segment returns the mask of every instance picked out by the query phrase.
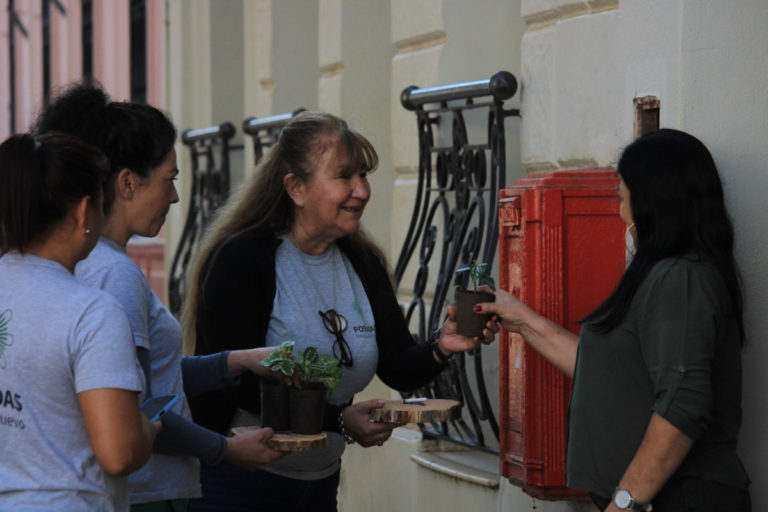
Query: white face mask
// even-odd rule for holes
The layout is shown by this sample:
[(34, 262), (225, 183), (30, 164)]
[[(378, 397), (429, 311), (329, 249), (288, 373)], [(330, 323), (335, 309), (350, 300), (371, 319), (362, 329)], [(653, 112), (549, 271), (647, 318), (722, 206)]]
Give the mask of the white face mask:
[(634, 238), (630, 230), (636, 225), (633, 223), (627, 227), (625, 234), (626, 260), (626, 266), (628, 267), (632, 260), (636, 252), (636, 248)]

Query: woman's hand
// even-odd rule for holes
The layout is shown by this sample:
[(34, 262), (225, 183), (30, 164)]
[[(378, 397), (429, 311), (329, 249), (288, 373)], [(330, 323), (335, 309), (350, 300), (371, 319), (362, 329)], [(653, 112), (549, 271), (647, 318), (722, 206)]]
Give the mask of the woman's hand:
[(521, 333), (522, 326), (533, 311), (514, 295), (502, 290), (498, 290), (494, 292), (495, 296), (495, 302), (491, 303), (481, 303), (475, 306), (475, 312), (479, 314), (493, 314), (495, 319), (509, 332)]
[(509, 332), (521, 335), (525, 341), (547, 360), (569, 377), (573, 378), (578, 344), (578, 337), (569, 331), (535, 312), (512, 294), (498, 289), (495, 293), (496, 302), (492, 303), (480, 303), (475, 306), (475, 312), (481, 314), (493, 314), (495, 319)]
[(438, 342), (441, 351), (445, 354), (449, 356), (456, 352), (464, 351), (476, 348), (480, 343), (489, 344), (494, 340), (496, 334), (499, 330), (499, 323), (494, 319), (488, 321), (484, 329), (482, 338), (476, 337), (471, 338), (457, 334), (456, 313), (456, 309), (452, 306), (448, 306), (448, 316), (441, 329), (441, 333)]
[(370, 410), (383, 407), (385, 404), (385, 400), (379, 399), (374, 399), (347, 406), (342, 413), (342, 419), (344, 427), (348, 435), (363, 447), (380, 446), (390, 438), (393, 429), (403, 425), (400, 423), (393, 423), (373, 422), (369, 418), (368, 414)]
[(236, 377), (247, 371), (251, 372), (262, 377), (268, 378), (289, 384), (300, 389), (298, 375), (287, 376), (280, 372), (271, 371), (261, 363), (267, 357), (275, 350), (280, 347), (274, 347), (261, 347), (257, 348), (231, 351), (228, 356), (228, 368), (232, 377)]
[(232, 437), (227, 438), (227, 445), (224, 459), (231, 463), (248, 470), (254, 470), (262, 468), (267, 463), (285, 456), (289, 452), (283, 452), (274, 450), (268, 447), (266, 443), (273, 435), (272, 428), (264, 428), (237, 434)]

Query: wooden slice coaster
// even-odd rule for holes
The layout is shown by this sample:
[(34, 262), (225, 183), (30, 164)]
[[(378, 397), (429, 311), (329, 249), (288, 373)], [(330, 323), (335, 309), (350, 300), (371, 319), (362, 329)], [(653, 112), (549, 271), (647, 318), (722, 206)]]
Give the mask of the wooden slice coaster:
[[(282, 432), (275, 432), (273, 436), (266, 442), (269, 448), (280, 451), (308, 451), (323, 448), (327, 446), (327, 436), (325, 432), (311, 435), (296, 434), (291, 432), (280, 431)], [(244, 427), (233, 427), (232, 430), (235, 434), (243, 433), (251, 430), (255, 430), (261, 428), (256, 426), (246, 426)]]
[(392, 400), (385, 403), (384, 407), (370, 410), (369, 417), (372, 421), (391, 423), (437, 422), (450, 420), (459, 416), (461, 409), (461, 403), (455, 400), (441, 399), (427, 399), (426, 401), (414, 403), (405, 403), (401, 400)]

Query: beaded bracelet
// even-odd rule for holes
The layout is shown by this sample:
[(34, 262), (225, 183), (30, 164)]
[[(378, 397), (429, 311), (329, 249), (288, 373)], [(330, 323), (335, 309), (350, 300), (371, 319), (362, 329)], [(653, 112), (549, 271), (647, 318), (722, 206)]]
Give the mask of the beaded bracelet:
[(344, 426), (343, 419), (343, 409), (339, 414), (338, 421), (340, 433), (343, 437), (346, 444), (350, 445), (355, 443), (355, 441), (347, 432)]

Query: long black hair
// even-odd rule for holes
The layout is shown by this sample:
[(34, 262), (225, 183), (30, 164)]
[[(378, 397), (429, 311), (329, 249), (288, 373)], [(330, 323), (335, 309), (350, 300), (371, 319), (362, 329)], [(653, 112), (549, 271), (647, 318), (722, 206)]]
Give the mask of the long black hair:
[(745, 337), (742, 317), (743, 305), (739, 276), (733, 255), (734, 235), (732, 224), (726, 209), (721, 181), (712, 156), (703, 143), (691, 135), (675, 129), (661, 129), (639, 138), (624, 149), (618, 164), (618, 172), (629, 191), (631, 208), (637, 235), (636, 253), (613, 293), (583, 321), (591, 322), (599, 332), (608, 332), (618, 325), (626, 315), (636, 291), (653, 266), (663, 259), (681, 257), (691, 251), (699, 253), (712, 261), (723, 277), (738, 322), (742, 344)]
[(174, 145), (176, 137), (176, 130), (173, 124), (163, 112), (149, 105), (112, 101), (105, 91), (94, 82), (86, 81), (71, 86), (56, 97), (49, 107), (42, 112), (36, 122), (33, 130), (37, 135), (53, 131), (64, 132), (78, 137), (102, 150), (110, 160), (110, 170), (104, 185), (104, 213), (109, 214), (115, 195), (114, 181), (120, 170), (127, 168), (144, 178), (148, 177), (151, 170), (161, 164)]

